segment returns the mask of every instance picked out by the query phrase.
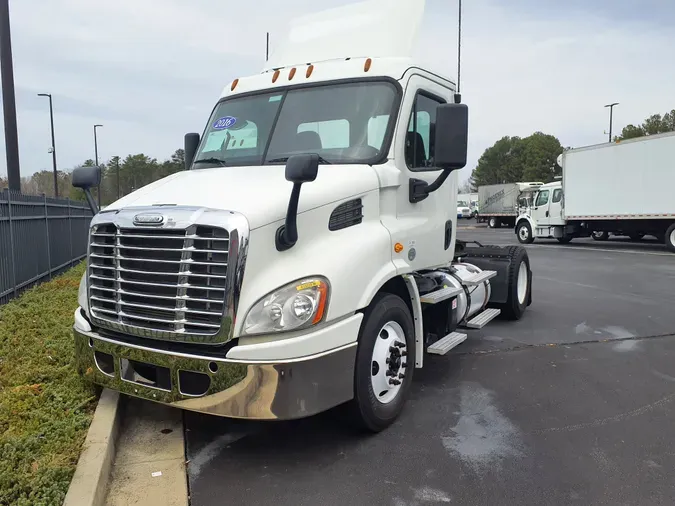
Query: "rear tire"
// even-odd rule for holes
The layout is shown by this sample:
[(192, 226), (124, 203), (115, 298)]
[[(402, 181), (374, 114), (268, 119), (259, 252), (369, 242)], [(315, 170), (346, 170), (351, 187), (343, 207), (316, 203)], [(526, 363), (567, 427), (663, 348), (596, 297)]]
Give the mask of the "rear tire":
[(592, 232), (591, 236), (594, 240), (599, 241), (607, 241), (609, 238), (609, 232), (603, 231), (601, 232)]
[(494, 228), (496, 229), (501, 227), (501, 223), (499, 219), (495, 217), (490, 217), (488, 221), (488, 227), (490, 228)]
[[(349, 405), (352, 420), (358, 428), (372, 432), (379, 432), (393, 423), (402, 411), (411, 387), (415, 365), (415, 342), (413, 321), (408, 306), (398, 295), (379, 293), (366, 310), (361, 327), (355, 367), (354, 390), (354, 398)], [(399, 380), (401, 385), (390, 385), (389, 380)], [(397, 356), (396, 349), (405, 356)]]
[(526, 249), (520, 246), (510, 246), (508, 258), (510, 261), (507, 274), (507, 303), (496, 306), (502, 310), (502, 314), (508, 319), (513, 320), (519, 320), (523, 315), (527, 307), (531, 301), (531, 288), (532, 282), (529, 258)]
[(531, 244), (534, 240), (534, 239), (531, 227), (527, 221), (521, 221), (517, 227), (516, 233), (518, 240), (521, 244)]
[(667, 229), (664, 240), (667, 249), (673, 252), (675, 252), (675, 222)]

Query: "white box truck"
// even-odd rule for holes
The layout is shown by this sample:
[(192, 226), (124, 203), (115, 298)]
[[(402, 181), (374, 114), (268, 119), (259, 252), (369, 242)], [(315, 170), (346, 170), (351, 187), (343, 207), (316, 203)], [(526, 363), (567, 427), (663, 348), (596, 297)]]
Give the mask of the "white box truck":
[[(86, 275), (82, 278), (74, 326), (78, 371), (95, 383), (134, 396), (189, 410), (236, 418), (275, 420), (305, 417), (346, 403), (355, 420), (368, 430), (379, 431), (397, 419), (408, 396), (415, 369), (424, 367), (426, 353), (443, 354), (468, 338), (465, 329), (480, 328), (499, 314), (518, 320), (532, 300), (529, 260), (525, 248), (472, 245), (456, 241), (456, 216), (448, 202), (457, 200), (457, 170), (466, 164), (468, 112), (451, 81), (406, 59), (388, 55), (421, 21), (423, 2), (377, 0), (310, 16), (295, 23), (288, 41), (260, 74), (228, 82), (212, 110), (203, 133), (185, 135), (186, 170), (153, 183), (126, 196), (96, 214), (91, 223)], [(84, 190), (91, 207), (96, 209), (89, 189), (101, 179), (97, 167), (76, 169), (72, 184)]]
[(487, 222), (489, 228), (499, 228), (503, 226), (514, 227), (518, 216), (529, 204), (532, 195), (543, 182), (518, 182), (478, 186), (478, 213), (476, 217), (479, 223)]
[(516, 231), (520, 243), (530, 243), (536, 238), (555, 238), (564, 244), (576, 237), (592, 237), (597, 240), (607, 240), (609, 234), (630, 236), (633, 240), (639, 240), (646, 235), (653, 235), (670, 250), (675, 252), (675, 200), (672, 195), (675, 184), (675, 132), (569, 150), (560, 155), (558, 163), (563, 167), (563, 180), (543, 185), (535, 196), (533, 205), (518, 220)]

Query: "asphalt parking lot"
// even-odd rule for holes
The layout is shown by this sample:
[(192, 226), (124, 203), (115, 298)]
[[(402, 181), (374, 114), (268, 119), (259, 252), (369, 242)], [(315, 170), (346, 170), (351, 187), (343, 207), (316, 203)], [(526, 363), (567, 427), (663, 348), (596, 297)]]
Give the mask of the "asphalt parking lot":
[[(268, 424), (232, 421), (185, 412), (186, 442), (192, 506), (233, 504), (340, 505), (516, 504), (521, 505), (575, 504), (640, 505), (675, 504), (675, 436), (675, 256), (653, 242), (575, 240), (569, 246), (542, 240), (528, 247), (534, 274), (534, 302), (520, 322), (497, 321), (470, 335), (467, 341), (444, 357), (429, 357), (424, 369), (416, 371), (412, 396), (401, 418), (391, 428), (375, 436), (356, 435), (342, 425), (339, 413), (333, 411), (302, 421)], [(516, 244), (513, 230), (489, 230), (464, 220), (458, 238), (475, 239), (487, 244)]]

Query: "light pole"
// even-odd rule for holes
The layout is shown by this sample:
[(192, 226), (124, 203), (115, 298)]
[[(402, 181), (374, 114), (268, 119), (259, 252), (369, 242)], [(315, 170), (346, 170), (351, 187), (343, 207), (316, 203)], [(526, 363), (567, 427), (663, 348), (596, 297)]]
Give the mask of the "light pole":
[(610, 109), (609, 126), (609, 141), (611, 144), (612, 140), (612, 132), (613, 114), (613, 110), (614, 106), (618, 105), (620, 103), (613, 103), (605, 105), (605, 107)]
[(51, 130), (51, 146), (50, 150), (52, 154), (53, 167), (54, 187), (54, 192), (55, 198), (59, 198), (58, 187), (57, 162), (56, 157), (55, 142), (54, 119), (53, 114), (53, 110), (52, 95), (45, 93), (41, 93), (37, 96), (44, 97), (48, 97), (49, 101), (50, 118)]
[[(104, 126), (100, 124), (96, 124), (93, 126), (94, 136), (95, 158), (95, 163), (96, 167), (99, 167), (98, 153), (97, 136), (97, 128), (102, 127)], [(101, 193), (100, 182), (97, 190), (98, 196), (98, 205), (100, 209), (101, 203)]]
[(20, 192), (21, 186), (16, 110), (13, 66), (10, 29), (9, 0), (0, 0), (0, 65), (2, 89), (2, 96), (7, 169), (9, 187), (10, 191)]

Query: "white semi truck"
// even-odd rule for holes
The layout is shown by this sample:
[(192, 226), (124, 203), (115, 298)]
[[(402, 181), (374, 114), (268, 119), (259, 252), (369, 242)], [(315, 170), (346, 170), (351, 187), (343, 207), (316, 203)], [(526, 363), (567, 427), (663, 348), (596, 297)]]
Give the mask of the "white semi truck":
[(563, 179), (540, 187), (527, 211), (518, 218), (515, 231), (521, 244), (531, 243), (537, 238), (555, 238), (562, 243), (567, 243), (576, 237), (592, 237), (597, 240), (607, 240), (610, 234), (627, 236), (636, 241), (647, 235), (653, 235), (671, 251), (675, 252), (675, 200), (672, 195), (675, 184), (675, 132), (612, 143), (608, 143), (565, 151), (557, 160), (563, 171)]
[[(424, 367), (426, 353), (443, 355), (466, 339), (465, 329), (480, 328), (498, 315), (518, 320), (532, 301), (530, 259), (522, 246), (496, 247), (456, 241), (456, 216), (450, 204), (457, 199), (457, 170), (466, 164), (468, 110), (448, 79), (405, 58), (387, 56), (400, 40), (397, 20), (406, 33), (420, 21), (424, 2), (399, 1), (395, 8), (378, 0), (301, 19), (294, 24), (287, 44), (261, 74), (228, 82), (210, 115), (203, 134), (185, 135), (186, 170), (141, 188), (97, 213), (91, 223), (87, 270), (81, 284), (74, 328), (78, 371), (95, 383), (134, 396), (186, 409), (235, 418), (274, 420), (306, 417), (345, 403), (360, 426), (376, 432), (394, 421), (403, 408), (416, 369)], [(84, 190), (93, 209), (90, 189), (101, 179), (97, 167), (76, 169), (72, 183)], [(395, 26), (391, 37), (372, 37), (371, 27)], [(359, 47), (349, 46), (360, 37)]]
[(476, 217), (478, 222), (487, 222), (489, 228), (499, 228), (503, 226), (514, 227), (519, 215), (528, 205), (533, 195), (542, 182), (518, 182), (514, 183), (508, 183), (478, 186), (478, 203), (479, 211)]

